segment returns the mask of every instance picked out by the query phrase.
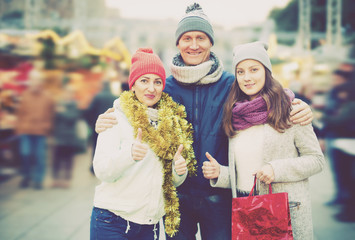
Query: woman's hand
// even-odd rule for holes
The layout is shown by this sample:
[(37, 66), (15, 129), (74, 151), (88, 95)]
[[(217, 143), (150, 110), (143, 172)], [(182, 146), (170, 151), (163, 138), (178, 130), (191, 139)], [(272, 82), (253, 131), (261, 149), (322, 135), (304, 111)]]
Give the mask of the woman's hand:
[(183, 149), (183, 145), (181, 144), (178, 149), (174, 157), (174, 168), (176, 173), (180, 176), (184, 175), (187, 171), (187, 167), (186, 160), (182, 157), (181, 153)]
[(104, 131), (108, 128), (110, 128), (114, 126), (114, 125), (118, 123), (116, 117), (108, 113), (110, 113), (114, 111), (114, 108), (110, 108), (104, 113), (99, 115), (95, 125), (95, 130), (98, 134)]
[(202, 168), (203, 174), (206, 179), (215, 179), (219, 177), (220, 171), (220, 165), (207, 151), (206, 153), (206, 157), (210, 160), (208, 161), (204, 161)]
[(297, 98), (292, 101), (292, 105), (293, 109), (290, 114), (291, 116), (290, 120), (295, 124), (301, 123), (299, 124), (301, 125), (306, 125), (312, 122), (313, 118), (313, 114), (309, 105), (303, 101)]
[(138, 161), (139, 161), (143, 160), (146, 155), (148, 151), (148, 147), (146, 144), (142, 143), (142, 131), (139, 127), (137, 137), (134, 143), (133, 143), (131, 151), (133, 160)]
[(274, 180), (274, 172), (272, 166), (269, 164), (265, 164), (260, 170), (256, 172), (256, 178), (258, 178), (258, 179), (266, 184), (271, 184)]

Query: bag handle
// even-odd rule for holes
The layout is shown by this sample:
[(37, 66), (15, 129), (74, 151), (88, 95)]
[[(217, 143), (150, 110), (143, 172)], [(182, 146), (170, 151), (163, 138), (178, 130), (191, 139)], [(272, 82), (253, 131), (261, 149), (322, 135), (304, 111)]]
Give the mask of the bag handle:
[[(255, 194), (256, 190), (256, 181), (257, 179), (255, 174), (254, 179), (254, 184), (250, 193), (249, 192), (249, 196), (255, 196), (256, 192)], [(272, 187), (270, 183), (269, 186), (269, 194), (272, 194)]]

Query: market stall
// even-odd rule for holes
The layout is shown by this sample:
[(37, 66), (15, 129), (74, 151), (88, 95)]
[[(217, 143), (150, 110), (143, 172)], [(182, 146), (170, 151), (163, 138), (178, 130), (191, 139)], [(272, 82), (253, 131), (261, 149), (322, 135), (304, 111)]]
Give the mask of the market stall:
[[(91, 46), (85, 37), (79, 30), (62, 37), (51, 30), (46, 30), (35, 33), (12, 36), (4, 34), (0, 34), (0, 142), (0, 171), (4, 165), (16, 165), (17, 160), (16, 151), (16, 136), (14, 131), (16, 123), (16, 107), (18, 102), (21, 101), (21, 94), (27, 88), (29, 76), (33, 70), (38, 72), (43, 79), (44, 87), (55, 101), (59, 98), (65, 86), (70, 85), (74, 89), (79, 108), (83, 110), (87, 108), (93, 98), (101, 89), (101, 81), (106, 77), (108, 71), (127, 71), (130, 66), (131, 57), (129, 52), (122, 41), (118, 38), (111, 39), (100, 49)], [(110, 79), (113, 81), (120, 81), (120, 79)]]

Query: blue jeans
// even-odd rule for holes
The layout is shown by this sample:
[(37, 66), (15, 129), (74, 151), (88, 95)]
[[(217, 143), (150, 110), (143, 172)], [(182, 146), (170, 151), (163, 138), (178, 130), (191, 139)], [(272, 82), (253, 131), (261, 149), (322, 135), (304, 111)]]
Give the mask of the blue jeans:
[(181, 219), (179, 231), (172, 239), (167, 236), (167, 239), (180, 240), (195, 240), (197, 231), (197, 223), (199, 223), (201, 236), (202, 240), (226, 240), (231, 239), (231, 197), (224, 197), (217, 195), (202, 197), (179, 194), (180, 207)]
[(107, 210), (94, 207), (92, 213), (91, 217), (90, 230), (90, 240), (154, 240), (154, 239), (158, 240), (159, 232), (159, 223), (151, 225), (142, 225), (127, 221), (111, 212)]
[(42, 183), (45, 175), (46, 163), (46, 137), (38, 135), (20, 135), (20, 151), (22, 162), (22, 172), (25, 180), (32, 180), (38, 183)]

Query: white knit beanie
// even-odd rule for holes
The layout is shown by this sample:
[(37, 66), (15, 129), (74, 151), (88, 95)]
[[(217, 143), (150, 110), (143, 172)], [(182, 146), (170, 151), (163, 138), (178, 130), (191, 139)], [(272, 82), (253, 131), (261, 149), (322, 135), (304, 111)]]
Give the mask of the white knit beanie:
[(264, 66), (272, 72), (272, 67), (270, 59), (267, 52), (268, 46), (267, 44), (259, 41), (255, 42), (239, 45), (233, 48), (233, 64), (234, 70), (238, 64), (242, 61), (248, 59), (256, 60), (263, 64)]

